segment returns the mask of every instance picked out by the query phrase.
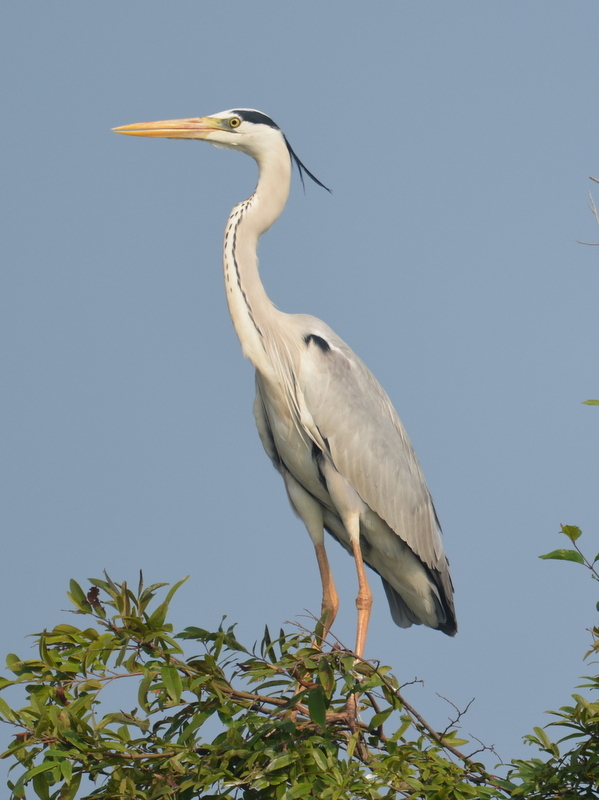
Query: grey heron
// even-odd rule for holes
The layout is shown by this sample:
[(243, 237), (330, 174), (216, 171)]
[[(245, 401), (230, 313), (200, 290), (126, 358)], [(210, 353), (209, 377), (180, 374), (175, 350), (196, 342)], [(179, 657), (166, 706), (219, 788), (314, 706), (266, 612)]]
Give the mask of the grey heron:
[(363, 655), (372, 602), (364, 563), (381, 576), (393, 620), (400, 628), (422, 623), (452, 636), (456, 633), (453, 588), (435, 509), (415, 453), (391, 401), (364, 363), (323, 321), (309, 315), (282, 313), (269, 300), (258, 274), (257, 247), (259, 237), (278, 219), (288, 199), (293, 165), (323, 187), (297, 157), (280, 128), (267, 115), (252, 109), (235, 109), (204, 117), (133, 124), (113, 129), (118, 133), (140, 136), (204, 140), (217, 146), (237, 150), (255, 158), (260, 175), (253, 195), (233, 208), (225, 229), (223, 259), (226, 294), (231, 317), (243, 351), (256, 369), (255, 419), (264, 449), (282, 476), (291, 505), (307, 529), (315, 549), (322, 584), (321, 635), (324, 639), (338, 612), (338, 599), (325, 548), (325, 530), (354, 556), (358, 577), (356, 655)]

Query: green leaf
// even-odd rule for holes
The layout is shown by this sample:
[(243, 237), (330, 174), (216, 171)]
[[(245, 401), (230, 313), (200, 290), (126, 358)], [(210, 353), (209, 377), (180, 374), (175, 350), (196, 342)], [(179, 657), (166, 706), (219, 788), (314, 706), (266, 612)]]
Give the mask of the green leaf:
[(64, 730), (61, 735), (75, 746), (79, 750), (84, 753), (87, 753), (88, 749), (88, 745), (84, 739), (72, 730)]
[(308, 692), (307, 701), (308, 709), (311, 720), (318, 725), (324, 730), (326, 730), (326, 698), (324, 690), (322, 686), (318, 686)]
[(57, 624), (51, 633), (58, 633), (73, 634), (77, 635), (81, 633), (80, 629), (74, 626), (66, 624)]
[(42, 773), (39, 773), (34, 776), (32, 781), (34, 790), (40, 800), (50, 800), (49, 783), (48, 778), (52, 778)]
[(69, 784), (72, 779), (72, 762), (69, 760), (62, 760), (60, 763), (60, 768), (62, 776), (66, 783)]
[(147, 695), (153, 680), (153, 675), (146, 675), (141, 681), (139, 685), (138, 692), (138, 702), (140, 706), (145, 713), (149, 713), (150, 709), (149, 708), (148, 699)]
[(325, 755), (323, 753), (317, 746), (312, 749), (312, 757), (318, 768), (324, 773), (328, 768), (327, 760)]
[(333, 671), (326, 657), (321, 657), (319, 664), (318, 673), (320, 682), (328, 696), (331, 696), (335, 688), (336, 683)]
[(558, 549), (546, 554), (539, 556), (540, 559), (563, 560), (584, 564), (584, 560), (582, 555), (575, 550)]
[(271, 761), (266, 768), (265, 772), (270, 772), (285, 767), (294, 762), (298, 760), (299, 756), (298, 752), (289, 752), (277, 757)]
[(180, 701), (182, 690), (182, 684), (181, 677), (177, 668), (171, 665), (164, 665), (161, 669), (161, 676), (167, 691), (171, 699), (176, 703)]
[[(134, 725), (144, 732), (148, 731), (150, 727), (150, 722), (149, 720), (137, 717), (133, 714), (127, 714), (121, 711), (117, 712), (107, 713), (97, 725), (97, 730), (104, 730), (110, 723), (121, 723), (124, 725)], [(112, 747), (116, 746), (116, 742), (111, 742)]]
[(390, 707), (378, 713), (374, 714), (372, 718), (369, 723), (368, 727), (370, 731), (374, 730), (384, 723), (393, 711), (393, 708)]
[(165, 601), (158, 606), (153, 612), (149, 618), (147, 624), (149, 629), (153, 630), (160, 629), (164, 623), (168, 609), (168, 605)]
[(177, 634), (175, 638), (182, 639), (193, 639), (201, 641), (208, 640), (211, 636), (209, 632), (205, 629), (194, 626), (190, 626), (185, 628), (183, 632)]
[(352, 672), (356, 663), (356, 657), (349, 655), (348, 656), (344, 656), (341, 660), (342, 665), (344, 670), (348, 672)]
[(82, 774), (80, 773), (74, 776), (68, 785), (64, 786), (63, 787), (58, 797), (58, 800), (74, 800), (78, 791), (81, 781)]
[(190, 576), (189, 575), (184, 578), (172, 586), (165, 599), (154, 611), (149, 618), (147, 623), (149, 628), (154, 630), (160, 628), (164, 623), (171, 599), (180, 586), (188, 580)]
[(87, 692), (98, 691), (102, 689), (103, 685), (99, 680), (92, 679), (79, 684), (79, 692)]
[(557, 749), (555, 744), (550, 740), (545, 731), (545, 730), (539, 727), (534, 727), (533, 729), (536, 735), (541, 746), (547, 750), (555, 755), (557, 755), (556, 751)]
[(449, 743), (454, 746), (458, 746), (459, 747), (468, 744), (468, 740), (462, 739), (457, 736), (457, 730), (453, 730), (443, 736), (443, 741)]
[(272, 642), (267, 624), (265, 627), (263, 638), (261, 645), (261, 650), (262, 654), (265, 659), (269, 659), (272, 663), (276, 662), (276, 654), (272, 646)]
[(81, 587), (75, 580), (71, 579), (69, 584), (70, 590), (67, 595), (73, 604), (81, 611), (88, 613), (92, 610), (86, 596)]
[(6, 664), (9, 670), (16, 674), (22, 671), (23, 667), (23, 662), (16, 654), (10, 653), (6, 657)]
[(579, 527), (570, 525), (561, 525), (561, 532), (565, 534), (573, 543), (582, 535), (582, 531)]
[(122, 725), (117, 729), (117, 734), (122, 741), (123, 742), (127, 743), (131, 741), (131, 735), (129, 729), (127, 725)]
[(53, 769), (57, 766), (57, 762), (53, 761), (49, 761), (41, 764), (29, 770), (20, 778), (20, 782), (24, 783), (28, 781), (36, 775), (40, 773), (48, 771)]
[[(157, 642), (163, 646), (163, 649), (168, 650), (174, 654), (178, 654), (180, 655), (184, 653), (183, 648), (170, 637), (161, 632), (161, 635), (157, 638)], [(125, 662), (126, 664), (129, 662)]]
[(591, 708), (591, 704), (587, 699), (582, 696), (578, 694), (572, 694), (573, 699), (581, 706), (586, 709), (590, 709)]
[(179, 741), (185, 743), (206, 720), (209, 714), (202, 714), (196, 713), (191, 720), (181, 731), (179, 735)]
[(584, 404), (591, 405), (599, 405), (599, 400), (597, 399), (591, 399), (589, 400), (583, 401)]
[(401, 716), (402, 723), (400, 727), (389, 739), (393, 741), (397, 741), (401, 739), (412, 724), (412, 719), (407, 716)]
[(15, 717), (14, 713), (8, 704), (4, 699), (0, 698), (0, 715), (4, 716), (7, 720), (11, 722), (15, 722)]
[(142, 611), (144, 611), (152, 600), (157, 591), (161, 588), (168, 585), (168, 583), (156, 583), (144, 589), (140, 596), (139, 601), (139, 605)]
[(182, 579), (172, 586), (167, 595), (164, 602), (168, 605), (172, 599), (174, 595), (183, 584), (189, 579), (190, 575), (188, 575)]
[(347, 745), (347, 756), (350, 760), (352, 758), (357, 744), (360, 737), (360, 732), (356, 731), (351, 737)]
[(313, 796), (312, 791), (313, 787), (312, 784), (306, 781), (302, 781), (292, 787), (287, 791), (285, 796), (291, 800), (294, 800), (295, 798)]

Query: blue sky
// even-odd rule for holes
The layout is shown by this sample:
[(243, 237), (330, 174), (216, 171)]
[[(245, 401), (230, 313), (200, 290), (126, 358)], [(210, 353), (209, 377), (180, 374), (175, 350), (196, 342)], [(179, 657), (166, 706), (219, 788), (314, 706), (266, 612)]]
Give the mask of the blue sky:
[[(174, 607), (176, 625), (216, 626), (224, 613), (247, 642), (319, 605), (319, 584), (310, 539), (289, 509), (281, 481), (262, 452), (251, 414), (254, 375), (243, 359), (226, 309), (220, 264), (221, 238), (230, 207), (253, 191), (256, 172), (252, 160), (198, 143), (130, 139), (110, 133), (113, 126), (148, 120), (203, 115), (234, 107), (256, 107), (276, 119), (302, 160), (334, 193), (295, 182), (286, 212), (261, 243), (261, 272), (267, 290), (279, 308), (321, 316), (365, 360), (392, 398), (417, 451), (437, 506), (454, 577), (460, 632), (454, 640), (427, 629), (400, 630), (393, 625), (378, 578), (366, 655), (392, 665), (401, 680), (424, 679), (409, 694), (416, 707), (442, 728), (449, 712), (437, 692), (461, 706), (476, 697), (463, 729), (497, 748), (503, 758), (533, 754), (520, 739), (567, 699), (586, 667), (582, 660), (594, 619), (594, 587), (576, 565), (539, 561), (538, 555), (561, 545), (559, 523), (580, 524), (588, 552), (598, 551), (598, 411), (580, 402), (599, 395), (597, 348), (599, 252), (576, 241), (598, 241), (599, 233), (588, 207), (589, 175), (599, 176), (599, 109), (597, 98), (599, 9), (595, 2), (416, 3), (296, 2), (105, 2), (4, 4), (0, 33), (3, 88), (2, 269), (0, 275), (2, 477), (0, 589), (3, 651), (29, 652), (24, 635), (59, 622), (68, 581), (108, 572), (115, 579), (175, 580), (192, 573)], [(356, 583), (353, 562), (331, 541), (329, 549), (343, 604), (334, 633), (353, 643)]]

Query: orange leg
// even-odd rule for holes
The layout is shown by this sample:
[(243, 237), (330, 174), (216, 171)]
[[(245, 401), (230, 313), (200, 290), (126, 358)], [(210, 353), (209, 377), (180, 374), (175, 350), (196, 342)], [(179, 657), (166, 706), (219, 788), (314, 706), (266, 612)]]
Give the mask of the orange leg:
[[(372, 593), (366, 575), (359, 541), (359, 537), (352, 537), (351, 542), (358, 575), (359, 591), (356, 599), (357, 615), (357, 628), (355, 652), (359, 659), (363, 658), (366, 639), (372, 604)], [(359, 712), (359, 693), (356, 693), (348, 698), (345, 714), (349, 725), (352, 730)]]
[(355, 650), (356, 654), (359, 658), (363, 657), (372, 604), (372, 593), (366, 575), (361, 551), (358, 538), (357, 542), (352, 536), (352, 548), (357, 570), (359, 587), (359, 591), (356, 599), (356, 603), (358, 614), (356, 643)]
[(322, 645), (325, 640), (338, 612), (339, 602), (337, 593), (330, 568), (324, 544), (316, 544), (315, 550), (321, 578), (322, 588), (322, 595), (321, 616), (316, 631), (318, 645)]

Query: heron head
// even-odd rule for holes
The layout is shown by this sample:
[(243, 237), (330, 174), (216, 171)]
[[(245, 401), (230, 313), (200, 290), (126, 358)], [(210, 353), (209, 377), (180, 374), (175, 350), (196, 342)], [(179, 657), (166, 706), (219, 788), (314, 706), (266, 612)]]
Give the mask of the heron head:
[(132, 124), (112, 129), (118, 133), (136, 136), (204, 140), (216, 146), (241, 151), (260, 161), (262, 157), (274, 148), (283, 144), (289, 152), (289, 157), (297, 166), (303, 183), (305, 173), (316, 183), (329, 191), (301, 162), (291, 147), (284, 134), (272, 119), (262, 112), (252, 109), (232, 109), (209, 116)]
[(248, 109), (236, 109), (221, 112), (210, 116), (141, 123), (114, 128), (115, 132), (127, 135), (181, 139), (194, 139), (203, 140), (220, 147), (239, 150), (255, 157), (260, 154), (262, 149), (273, 145), (273, 141), (283, 142), (285, 137), (271, 118), (260, 112)]

